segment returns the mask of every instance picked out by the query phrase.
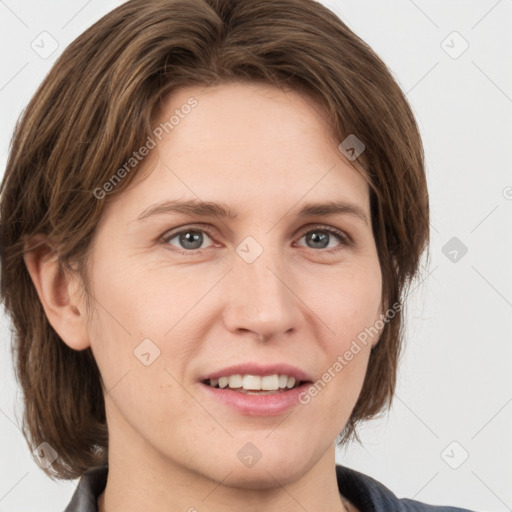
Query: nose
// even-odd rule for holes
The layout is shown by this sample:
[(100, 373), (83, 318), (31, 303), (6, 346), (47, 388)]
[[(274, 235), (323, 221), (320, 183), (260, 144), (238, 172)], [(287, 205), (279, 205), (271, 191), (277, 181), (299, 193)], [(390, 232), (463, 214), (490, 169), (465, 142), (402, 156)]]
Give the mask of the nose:
[(234, 267), (230, 273), (229, 280), (225, 289), (226, 295), (223, 311), (224, 321), (227, 329), (234, 333), (251, 332), (267, 340), (287, 335), (298, 328), (301, 320), (301, 302), (294, 291), (296, 278), (293, 273), (283, 260), (284, 256), (277, 251), (266, 248), (263, 252), (255, 261), (249, 262), (242, 257), (236, 255), (234, 259)]

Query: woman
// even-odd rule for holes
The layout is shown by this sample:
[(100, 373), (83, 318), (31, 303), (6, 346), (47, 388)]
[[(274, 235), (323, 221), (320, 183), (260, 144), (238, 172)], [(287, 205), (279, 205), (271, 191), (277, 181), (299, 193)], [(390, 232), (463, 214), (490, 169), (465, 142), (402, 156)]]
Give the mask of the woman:
[(186, 510), (190, 511), (265, 510), (309, 511), (432, 510), (419, 502), (401, 499), (370, 477), (335, 463), (335, 446), (357, 438), (356, 425), (386, 409), (393, 398), (401, 339), (401, 301), (428, 243), (429, 215), (421, 139), (409, 105), (383, 62), (327, 8), (310, 0), (131, 0), (101, 19), (66, 48), (30, 103), (17, 127), (1, 191), (2, 297), (14, 324), (18, 375), (26, 401), (25, 434), (48, 476), (82, 480), (66, 511)]

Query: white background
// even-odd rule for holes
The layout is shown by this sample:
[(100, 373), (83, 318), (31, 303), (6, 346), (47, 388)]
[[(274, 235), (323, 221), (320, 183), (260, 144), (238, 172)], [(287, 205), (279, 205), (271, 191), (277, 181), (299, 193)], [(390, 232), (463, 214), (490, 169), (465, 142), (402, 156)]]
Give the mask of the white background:
[[(512, 231), (512, 15), (512, 0), (386, 0), (324, 0), (324, 4), (333, 10), (384, 59), (409, 99), (419, 123), (425, 145), (431, 205), (431, 261), (409, 307), (406, 347), (393, 408), (385, 418), (367, 423), (361, 430), (363, 446), (354, 445), (337, 453), (337, 461), (376, 478), (398, 495), (429, 503), (461, 506), (480, 511), (512, 511)], [(0, 141), (1, 173), (5, 168), (9, 142), (16, 119), (59, 54), (80, 33), (120, 2), (112, 1), (58, 1), (0, 0), (0, 102), (2, 125)], [(0, 372), (3, 380), (0, 401), (0, 512), (63, 511), (77, 482), (52, 482), (33, 461), (19, 429), (21, 410), (9, 352), (10, 326), (5, 315), (0, 316)], [(59, 44), (57, 51), (44, 60), (30, 46), (46, 30)], [(455, 263), (453, 248), (442, 249), (453, 236), (468, 248), (465, 256), (458, 250)], [(470, 47), (460, 56), (466, 40)]]

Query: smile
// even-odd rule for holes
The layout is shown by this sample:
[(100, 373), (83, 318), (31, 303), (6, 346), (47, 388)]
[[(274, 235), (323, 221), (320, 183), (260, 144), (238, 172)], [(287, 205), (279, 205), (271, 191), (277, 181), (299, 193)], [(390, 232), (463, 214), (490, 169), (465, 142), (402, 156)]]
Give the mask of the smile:
[[(199, 382), (201, 392), (204, 393), (206, 400), (218, 403), (222, 406), (226, 406), (229, 410), (234, 411), (245, 416), (277, 416), (286, 412), (299, 405), (305, 406), (299, 399), (301, 393), (305, 393), (307, 389), (312, 383), (311, 381), (303, 381), (295, 382), (290, 389), (287, 384), (294, 381), (287, 378), (286, 387), (276, 389), (268, 390), (261, 389), (264, 385), (260, 383), (260, 389), (248, 389), (241, 386), (233, 389), (227, 385), (223, 388), (219, 387), (219, 382), (215, 388), (209, 383), (212, 381), (203, 381)], [(254, 380), (249, 386), (255, 386)], [(232, 376), (223, 378), (231, 380)], [(235, 374), (235, 383), (238, 376)], [(251, 383), (251, 378), (247, 380)]]
[(302, 383), (292, 376), (275, 374), (262, 376), (247, 374), (234, 374), (236, 375), (224, 376), (217, 378), (207, 379), (205, 383), (214, 388), (222, 389), (226, 388), (238, 390), (240, 392), (258, 392), (259, 395), (262, 392), (272, 392), (294, 388), (299, 386)]

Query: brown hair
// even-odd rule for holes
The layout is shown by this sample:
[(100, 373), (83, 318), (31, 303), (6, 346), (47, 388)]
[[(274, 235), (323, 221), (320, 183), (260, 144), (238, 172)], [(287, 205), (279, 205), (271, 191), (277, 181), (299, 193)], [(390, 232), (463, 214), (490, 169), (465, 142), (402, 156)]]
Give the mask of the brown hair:
[[(314, 0), (130, 0), (103, 17), (68, 46), (36, 92), (16, 126), (4, 179), (0, 191), (1, 297), (14, 325), (13, 352), (26, 406), (22, 426), (31, 450), (46, 441), (60, 455), (45, 471), (53, 478), (77, 478), (88, 469), (107, 462), (108, 437), (100, 375), (90, 349), (79, 351), (70, 349), (50, 326), (23, 259), (26, 241), (34, 234), (43, 233), (57, 244), (61, 269), (72, 272), (71, 261), (80, 263), (77, 268), (83, 278), (88, 249), (104, 207), (133, 181), (137, 170), (127, 174), (101, 201), (94, 194), (151, 134), (151, 120), (164, 95), (180, 86), (194, 85), (209, 86), (235, 81), (262, 82), (298, 90), (313, 97), (325, 107), (338, 143), (353, 133), (367, 146), (361, 158), (369, 184), (373, 230), (383, 277), (382, 298), (387, 307), (400, 301), (418, 270), (421, 254), (428, 245), (429, 211), (422, 144), (416, 122), (405, 97), (382, 60), (333, 13)], [(356, 423), (375, 416), (391, 405), (402, 342), (402, 314), (400, 310), (385, 324), (377, 346), (372, 350), (361, 394), (341, 435), (341, 444), (357, 438)]]

